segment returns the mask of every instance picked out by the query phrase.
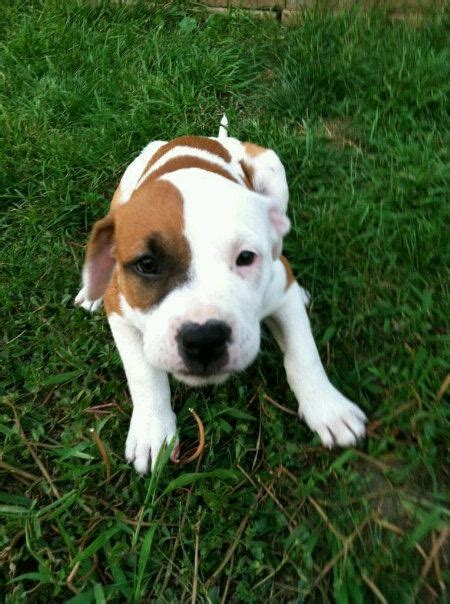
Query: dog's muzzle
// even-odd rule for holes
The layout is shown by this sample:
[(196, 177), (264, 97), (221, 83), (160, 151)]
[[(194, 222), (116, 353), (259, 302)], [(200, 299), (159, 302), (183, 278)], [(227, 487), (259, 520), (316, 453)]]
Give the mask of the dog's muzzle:
[(231, 328), (226, 322), (218, 320), (210, 320), (202, 324), (191, 322), (186, 322), (182, 324), (176, 337), (179, 354), (186, 366), (187, 372), (192, 375), (203, 376), (209, 376), (219, 372), (227, 363), (229, 359), (228, 350), (228, 345), (231, 340)]

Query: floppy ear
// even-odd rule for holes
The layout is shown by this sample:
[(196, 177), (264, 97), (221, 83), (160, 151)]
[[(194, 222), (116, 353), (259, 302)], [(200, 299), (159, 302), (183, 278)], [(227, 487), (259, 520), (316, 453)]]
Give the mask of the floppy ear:
[(85, 262), (82, 274), (83, 286), (75, 300), (75, 304), (80, 305), (89, 310), (95, 310), (99, 305), (109, 283), (115, 265), (114, 250), (114, 216), (112, 211), (102, 219), (97, 221), (93, 226), (88, 244)]
[(241, 164), (249, 184), (254, 191), (270, 198), (281, 211), (285, 213), (287, 209), (289, 193), (284, 166), (276, 153), (272, 150), (261, 147), (252, 143), (242, 143), (243, 153)]

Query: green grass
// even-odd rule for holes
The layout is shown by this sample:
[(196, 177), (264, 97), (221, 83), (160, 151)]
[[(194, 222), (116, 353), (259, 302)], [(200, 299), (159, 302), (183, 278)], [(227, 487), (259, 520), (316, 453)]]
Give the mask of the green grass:
[[(0, 67), (1, 306), (2, 310), (0, 508), (0, 591), (7, 602), (187, 602), (196, 588), (198, 602), (373, 602), (444, 601), (449, 549), (443, 541), (449, 521), (448, 465), (449, 413), (441, 388), (448, 371), (448, 242), (450, 45), (448, 12), (432, 15), (416, 26), (390, 21), (382, 14), (307, 15), (301, 25), (287, 28), (235, 12), (228, 18), (203, 15), (169, 2), (159, 10), (104, 3), (3, 1), (2, 5)], [(225, 110), (234, 136), (275, 148), (286, 165), (291, 191), (290, 216), (294, 227), (284, 246), (301, 283), (312, 292), (311, 320), (322, 357), (333, 382), (363, 407), (370, 418), (369, 436), (357, 450), (325, 451), (304, 424), (269, 403), (264, 394), (295, 410), (276, 345), (265, 335), (261, 356), (251, 369), (220, 387), (194, 391), (173, 383), (173, 398), (182, 440), (195, 441), (196, 429), (188, 407), (193, 407), (205, 423), (207, 447), (200, 463), (182, 468), (169, 464), (150, 477), (140, 479), (122, 456), (131, 407), (122, 368), (103, 314), (89, 316), (71, 305), (78, 288), (85, 241), (92, 222), (104, 214), (121, 171), (147, 141), (191, 133), (214, 135)], [(95, 427), (110, 455), (111, 478), (106, 482), (104, 464), (88, 429)], [(104, 413), (87, 411), (105, 403)]]

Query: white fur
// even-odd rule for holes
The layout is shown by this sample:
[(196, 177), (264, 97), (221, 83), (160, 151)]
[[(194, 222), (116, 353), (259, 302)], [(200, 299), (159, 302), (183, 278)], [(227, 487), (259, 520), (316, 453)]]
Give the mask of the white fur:
[(282, 212), (286, 212), (287, 208), (289, 195), (285, 171), (284, 167), (277, 155), (273, 150), (268, 149), (256, 156), (247, 156), (245, 161), (253, 170), (253, 186), (256, 191), (271, 198), (278, 205)]
[(138, 185), (142, 184), (151, 174), (163, 166), (169, 161), (178, 157), (185, 156), (196, 157), (217, 165), (234, 177), (240, 179), (243, 183), (244, 174), (240, 164), (231, 163), (226, 161), (217, 155), (206, 150), (196, 148), (191, 146), (183, 145), (177, 145), (166, 153), (153, 164), (142, 176), (139, 181)]
[(316, 347), (305, 308), (305, 292), (294, 282), (287, 291), (278, 308), (271, 316), (267, 322), (285, 355), (284, 361), (288, 382), (299, 403), (299, 415), (304, 418), (309, 427), (318, 433), (324, 445), (330, 448), (335, 444), (342, 446), (353, 446), (365, 433), (366, 416), (358, 407), (343, 396), (328, 380)]
[(102, 297), (96, 300), (92, 300), (88, 298), (88, 283), (89, 267), (89, 263), (90, 262), (86, 261), (83, 268), (82, 273), (82, 287), (75, 298), (74, 303), (76, 306), (80, 306), (87, 311), (93, 313), (101, 307), (103, 301)]
[[(281, 250), (281, 239), (289, 227), (286, 212), (288, 193), (284, 167), (271, 149), (253, 158), (246, 157), (244, 146), (236, 139), (226, 136), (224, 115), (219, 132), (220, 141), (229, 151), (233, 160), (229, 164), (208, 152), (180, 146), (167, 153), (144, 177), (173, 157), (188, 154), (207, 159), (242, 177), (240, 160), (248, 161), (254, 170), (255, 192), (212, 173), (196, 168), (178, 170), (161, 177), (177, 187), (183, 198), (185, 234), (191, 250), (191, 264), (187, 281), (168, 294), (160, 304), (143, 311), (130, 306), (124, 296), (120, 295), (121, 316), (114, 313), (109, 316), (109, 323), (124, 366), (133, 402), (133, 411), (126, 447), (126, 457), (140, 473), (147, 471), (150, 456), (153, 468), (161, 446), (176, 438), (176, 419), (171, 407), (168, 373), (189, 384), (221, 383), (231, 373), (245, 369), (256, 357), (260, 344), (260, 322), (265, 320), (285, 355), (284, 362), (289, 384), (299, 402), (299, 412), (310, 428), (318, 433), (325, 446), (354, 444), (364, 434), (366, 417), (360, 409), (337, 391), (327, 378), (314, 341), (305, 308), (309, 301), (309, 294), (294, 282), (286, 291), (286, 271), (278, 257), (273, 258), (273, 250)], [(187, 321), (202, 323), (210, 319), (226, 321), (232, 329), (228, 363), (219, 374), (206, 378), (187, 375), (184, 362), (179, 354), (176, 338), (180, 326)], [(126, 202), (142, 179), (142, 173), (151, 157), (164, 142), (158, 141), (149, 144), (127, 169), (121, 181), (122, 202)], [(236, 267), (236, 258), (243, 249), (257, 253), (257, 261), (249, 267)], [(90, 310), (100, 301), (85, 300), (82, 289), (76, 300)]]
[(253, 175), (253, 188), (259, 193), (271, 199), (274, 204), (284, 213), (286, 212), (288, 203), (289, 193), (284, 166), (276, 153), (270, 149), (265, 150), (257, 156), (253, 156), (246, 153), (245, 146), (238, 139), (231, 137), (219, 137), (217, 139), (229, 152), (232, 159), (232, 163), (238, 163), (243, 160), (252, 169)]
[[(123, 299), (124, 315), (143, 332), (145, 356), (153, 366), (174, 374), (179, 379), (192, 384), (200, 382), (196, 377), (183, 375), (185, 365), (179, 354), (175, 337), (182, 324), (188, 321), (203, 323), (210, 319), (225, 320), (232, 328), (232, 341), (229, 347), (229, 362), (224, 368), (224, 374), (209, 378), (211, 382), (223, 381), (225, 375), (245, 369), (256, 357), (260, 342), (260, 321), (267, 314), (266, 297), (273, 278), (273, 270), (271, 228), (267, 199), (221, 177), (219, 181), (217, 175), (194, 168), (176, 171), (163, 177), (182, 191), (184, 202), (185, 235), (189, 243), (192, 257), (188, 281), (168, 294), (161, 304), (144, 312), (131, 309)], [(257, 252), (259, 257), (254, 267), (247, 267), (244, 274), (235, 267), (236, 258), (243, 249)]]
[(103, 299), (101, 298), (95, 300), (91, 300), (87, 298), (86, 287), (82, 287), (75, 298), (74, 303), (76, 306), (80, 306), (87, 311), (92, 313), (99, 309), (102, 304)]
[(220, 124), (218, 135), (219, 140), (227, 138), (228, 134), (228, 120), (225, 114), (223, 114)]
[(133, 411), (126, 443), (126, 460), (134, 463), (135, 469), (140, 473), (147, 473), (150, 456), (154, 467), (159, 452), (163, 444), (169, 444), (176, 436), (176, 418), (171, 406), (169, 381), (166, 373), (151, 366), (147, 361), (144, 354), (142, 334), (134, 327), (113, 312), (108, 318), (112, 333), (123, 363), (133, 403)]
[(120, 203), (124, 203), (129, 200), (133, 192), (137, 187), (142, 176), (146, 166), (158, 149), (167, 143), (164, 141), (153, 141), (147, 145), (128, 167), (123, 175), (120, 183), (121, 193)]

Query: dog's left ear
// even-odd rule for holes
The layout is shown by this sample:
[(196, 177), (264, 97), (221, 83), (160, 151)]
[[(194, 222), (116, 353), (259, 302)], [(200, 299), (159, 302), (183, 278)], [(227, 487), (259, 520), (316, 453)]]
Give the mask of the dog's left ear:
[(114, 214), (111, 210), (105, 217), (97, 221), (93, 226), (87, 248), (87, 252), (82, 274), (83, 280), (83, 287), (75, 301), (76, 304), (80, 304), (101, 299), (107, 289), (115, 265), (114, 250)]

